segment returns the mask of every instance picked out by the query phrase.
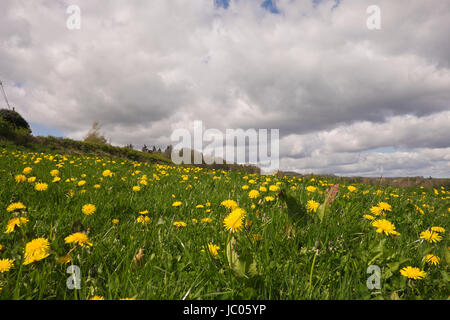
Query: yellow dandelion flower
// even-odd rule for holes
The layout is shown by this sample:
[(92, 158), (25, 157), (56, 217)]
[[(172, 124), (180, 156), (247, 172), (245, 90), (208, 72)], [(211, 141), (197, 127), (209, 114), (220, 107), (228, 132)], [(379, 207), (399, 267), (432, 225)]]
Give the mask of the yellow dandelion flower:
[(254, 199), (258, 198), (260, 194), (258, 190), (253, 189), (253, 190), (250, 191), (248, 195), (250, 199)]
[(134, 192), (137, 192), (141, 190), (140, 186), (133, 186), (132, 189)]
[(36, 183), (35, 188), (36, 191), (46, 191), (48, 187), (48, 184), (46, 183)]
[(86, 245), (88, 246), (92, 246), (92, 244), (89, 240), (88, 236), (85, 233), (77, 232), (68, 236), (64, 239), (66, 244), (67, 243), (70, 244), (70, 243), (74, 243), (79, 245), (83, 247)]
[(411, 279), (421, 279), (425, 277), (426, 277), (426, 272), (421, 270), (418, 268), (410, 266), (407, 266), (400, 270), (401, 275)]
[(375, 206), (374, 206), (370, 208), (370, 212), (375, 215), (377, 216), (384, 215), (385, 215), (385, 214), (381, 207)]
[(50, 171), (50, 175), (54, 177), (58, 176), (60, 174), (59, 170), (55, 169), (54, 169)]
[(22, 173), (26, 175), (27, 174), (31, 172), (32, 170), (32, 168), (31, 167), (27, 167), (23, 169)]
[(431, 230), (439, 233), (444, 233), (445, 231), (445, 229), (441, 227), (437, 226), (435, 226), (431, 228)]
[(21, 174), (15, 176), (15, 180), (17, 183), (21, 183), (27, 181), (27, 180), (26, 176), (25, 176)]
[(112, 177), (113, 173), (109, 170), (104, 170), (102, 174), (104, 177)]
[(137, 218), (137, 222), (142, 224), (144, 225), (150, 222), (150, 218), (148, 216), (142, 215)]
[(181, 201), (177, 201), (172, 204), (173, 207), (177, 207), (181, 206), (182, 202)]
[(212, 219), (208, 217), (201, 219), (201, 222), (207, 223), (212, 222)]
[(421, 232), (420, 237), (422, 239), (424, 239), (431, 243), (438, 242), (442, 240), (442, 238), (437, 232), (428, 230), (424, 230), (426, 231)]
[(377, 220), (373, 222), (372, 221), (372, 226), (373, 226), (377, 228), (376, 231), (378, 233), (384, 233), (387, 235), (391, 235), (389, 234), (395, 235), (399, 235), (399, 233), (395, 231), (395, 227), (392, 223), (387, 220), (383, 219), (379, 220)]
[(238, 205), (236, 201), (232, 200), (225, 200), (221, 202), (221, 205), (228, 209), (231, 209), (232, 210), (238, 207)]
[(106, 299), (102, 296), (95, 296), (91, 298), (89, 299), (91, 300), (104, 300)]
[(279, 191), (280, 190), (279, 186), (275, 185), (271, 185), (270, 187), (269, 185), (269, 190), (273, 192)]
[(16, 202), (11, 204), (7, 207), (7, 211), (10, 212), (21, 210), (27, 209), (26, 208), (26, 206), (21, 202)]
[(186, 227), (187, 225), (185, 222), (181, 221), (177, 221), (173, 222), (173, 225), (177, 227)]
[(432, 254), (427, 254), (424, 258), (425, 262), (429, 263), (427, 264), (438, 265), (440, 262), (440, 258)]
[(87, 205), (83, 205), (82, 210), (82, 212), (86, 215), (91, 215), (95, 213), (96, 211), (96, 206), (93, 204), (85, 204)]
[(307, 212), (316, 212), (318, 208), (320, 205), (321, 204), (313, 200), (309, 200), (307, 203)]
[(216, 258), (218, 254), (218, 249), (219, 251), (220, 247), (214, 244), (210, 243), (209, 243), (207, 247), (209, 253), (215, 258)]
[(317, 187), (311, 186), (307, 186), (306, 189), (308, 192), (315, 192), (317, 189)]
[(13, 266), (14, 265), (13, 260), (9, 259), (0, 259), (0, 273), (3, 273), (9, 271)]
[(243, 220), (245, 216), (245, 211), (242, 209), (238, 208), (236, 208), (241, 210), (234, 210), (226, 217), (225, 218), (223, 222), (226, 229), (227, 230), (233, 233), (238, 231), (242, 231), (244, 226), (243, 221)]
[(119, 224), (119, 219), (112, 219), (112, 223), (116, 225)]
[(20, 227), (30, 221), (26, 218), (24, 217), (14, 217), (8, 221), (7, 226), (5, 233), (7, 234), (12, 233), (15, 229), (16, 225), (18, 227)]
[(374, 220), (375, 218), (373, 216), (369, 215), (365, 214), (367, 215), (364, 215), (362, 216), (368, 220)]
[(380, 202), (376, 205), (384, 211), (392, 211), (392, 209), (391, 205), (387, 204), (389, 203), (384, 202)]
[(25, 247), (25, 253), (24, 258), (25, 260), (23, 264), (27, 265), (33, 262), (42, 260), (50, 255), (49, 251), (50, 247), (48, 239), (44, 238), (37, 238), (27, 243)]

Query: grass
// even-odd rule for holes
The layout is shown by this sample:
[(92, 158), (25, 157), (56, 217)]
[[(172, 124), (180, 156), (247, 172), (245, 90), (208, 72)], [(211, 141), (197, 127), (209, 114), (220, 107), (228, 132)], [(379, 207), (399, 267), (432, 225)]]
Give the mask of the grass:
[[(450, 190), (443, 188), (430, 189), (381, 187), (355, 184), (356, 190), (352, 192), (337, 177), (325, 180), (278, 176), (267, 176), (201, 168), (189, 168), (94, 155), (66, 155), (3, 144), (0, 154), (0, 246), (0, 259), (13, 259), (15, 264), (8, 271), (0, 272), (0, 299), (89, 299), (97, 295), (109, 299), (131, 298), (142, 299), (445, 299), (449, 298), (448, 281), (448, 230), (440, 233), (442, 240), (432, 243), (420, 238), (421, 232), (434, 226), (448, 228)], [(393, 223), (400, 236), (380, 234), (363, 215), (380, 202), (390, 203), (392, 210), (375, 219), (386, 219)], [(231, 212), (220, 203), (228, 199), (235, 200), (246, 212), (241, 231), (230, 233), (224, 228), (223, 219)], [(24, 266), (24, 248), (29, 241), (41, 237), (50, 241), (50, 256)], [(306, 212), (307, 200), (314, 200), (321, 204), (325, 202), (327, 189), (334, 183), (341, 183), (336, 199), (328, 207), (322, 206), (315, 212)], [(381, 270), (381, 289), (369, 290), (366, 286), (368, 265), (378, 265)], [(81, 289), (69, 290), (65, 284), (70, 276), (66, 271), (71, 264), (81, 267)], [(76, 231), (86, 233), (93, 245), (83, 247), (65, 242), (65, 238)], [(426, 277), (418, 280), (407, 279), (399, 271), (408, 265), (426, 271)], [(13, 233), (5, 233), (8, 222), (15, 216), (28, 218), (30, 222), (16, 227)], [(439, 265), (430, 265), (422, 259), (430, 252), (440, 258)], [(28, 208), (12, 212), (6, 210), (10, 204), (20, 201)], [(84, 204), (95, 204), (96, 212), (88, 216), (81, 211)], [(15, 179), (27, 166), (33, 170), (25, 175), (27, 181), (18, 183)], [(266, 187), (255, 200), (249, 197), (249, 190)], [(40, 181), (49, 184), (46, 191), (35, 191), (35, 184)], [(147, 209), (148, 224), (138, 223), (137, 218)], [(54, 183), (50, 171), (58, 168), (61, 180)], [(209, 243), (220, 247), (215, 257), (207, 249)], [(57, 260), (70, 252), (71, 261), (65, 265)], [(186, 222), (186, 227), (173, 226), (176, 221)], [(104, 170), (111, 170), (113, 176), (103, 176)], [(269, 190), (269, 186), (277, 186), (282, 192)], [(307, 186), (318, 187), (314, 192), (306, 191)], [(176, 201), (182, 202), (178, 208), (171, 205)], [(266, 201), (265, 196), (272, 196), (275, 201)], [(144, 255), (135, 259), (141, 248)], [(133, 191), (133, 186), (140, 186), (140, 191)]]

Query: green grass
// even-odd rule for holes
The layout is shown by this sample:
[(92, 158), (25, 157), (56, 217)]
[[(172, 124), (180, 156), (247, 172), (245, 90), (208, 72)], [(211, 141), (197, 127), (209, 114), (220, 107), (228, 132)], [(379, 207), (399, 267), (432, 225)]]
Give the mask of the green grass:
[[(336, 199), (325, 212), (323, 220), (319, 219), (318, 212), (302, 212), (309, 199), (323, 204), (328, 185), (339, 182), (338, 178), (325, 180), (275, 176), (246, 175), (238, 172), (181, 167), (122, 159), (80, 155), (61, 155), (3, 144), (4, 148), (0, 150), (0, 243), (3, 248), (0, 252), (0, 259), (14, 259), (14, 267), (0, 274), (0, 299), (88, 299), (96, 295), (111, 299), (130, 297), (141, 299), (435, 299), (449, 298), (448, 277), (448, 238), (449, 190), (440, 189), (402, 188), (383, 187), (380, 195), (375, 194), (378, 187), (354, 184), (357, 190), (351, 193), (342, 183)], [(394, 224), (400, 236), (388, 236), (379, 233), (363, 215), (370, 214), (369, 209), (381, 201), (389, 203), (393, 209), (383, 217)], [(252, 221), (242, 231), (231, 234), (224, 228), (223, 219), (230, 211), (219, 204), (226, 199), (235, 200), (247, 213), (244, 221)], [(43, 260), (23, 265), (25, 243), (39, 237), (50, 240), (50, 255)], [(378, 265), (382, 271), (381, 290), (369, 290), (366, 285), (368, 265)], [(86, 232), (94, 246), (81, 248), (64, 242), (65, 237), (77, 231)], [(81, 271), (81, 289), (69, 290), (65, 284), (69, 276), (65, 270), (72, 264), (79, 266)], [(419, 238), (421, 232), (434, 226), (446, 228), (441, 241), (430, 243)], [(16, 183), (15, 178), (27, 166), (33, 170), (25, 176), (48, 184), (47, 191), (35, 191), (35, 182)], [(428, 273), (424, 279), (411, 281), (400, 274), (400, 269), (407, 266), (417, 267)], [(280, 197), (277, 191), (260, 192), (258, 199), (249, 199), (249, 190), (277, 184), (288, 197)], [(14, 216), (28, 217), (29, 222), (9, 234), (5, 233), (7, 223)], [(423, 258), (428, 252), (440, 257), (440, 265), (434, 266), (424, 263)], [(19, 200), (28, 207), (20, 212), (7, 212), (8, 205)], [(83, 215), (81, 208), (88, 203), (95, 204), (97, 211), (91, 216)], [(201, 250), (210, 243), (220, 246), (217, 257)], [(61, 181), (54, 183), (50, 173), (59, 163), (64, 164), (59, 168)], [(148, 210), (149, 224), (143, 225), (136, 220), (142, 210)], [(70, 251), (71, 262), (63, 265), (56, 260)], [(149, 182), (136, 192), (131, 188), (138, 185), (144, 174)], [(132, 262), (141, 247), (144, 254), (139, 264)], [(177, 228), (172, 224), (182, 220), (188, 226)], [(102, 172), (107, 169), (115, 174), (111, 177), (103, 177)], [(316, 192), (307, 192), (306, 187), (312, 185), (318, 188)], [(267, 194), (276, 198), (273, 202), (263, 201)], [(171, 206), (176, 201), (182, 201), (180, 208)], [(261, 235), (261, 240), (252, 241), (254, 235)], [(85, 186), (78, 186), (79, 180), (86, 180)], [(211, 218), (212, 222), (200, 222), (205, 217)], [(120, 219), (119, 225), (113, 224), (111, 219)], [(423, 209), (424, 215), (416, 209), (415, 205)], [(248, 191), (241, 188), (245, 185), (249, 185)]]

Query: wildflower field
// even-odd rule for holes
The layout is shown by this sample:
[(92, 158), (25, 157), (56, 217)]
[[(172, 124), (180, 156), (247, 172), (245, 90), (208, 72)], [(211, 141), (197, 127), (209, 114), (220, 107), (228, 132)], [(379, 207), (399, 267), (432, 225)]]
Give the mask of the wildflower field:
[[(0, 299), (362, 299), (449, 299), (449, 268), (450, 256), (448, 240), (450, 191), (444, 188), (395, 188), (345, 184), (336, 179), (325, 180), (274, 175), (269, 176), (187, 167), (152, 164), (96, 157), (26, 152), (8, 148), (0, 150)], [(71, 265), (79, 267), (79, 289), (69, 288), (73, 274), (67, 271)], [(381, 277), (378, 285), (369, 266), (379, 267)]]

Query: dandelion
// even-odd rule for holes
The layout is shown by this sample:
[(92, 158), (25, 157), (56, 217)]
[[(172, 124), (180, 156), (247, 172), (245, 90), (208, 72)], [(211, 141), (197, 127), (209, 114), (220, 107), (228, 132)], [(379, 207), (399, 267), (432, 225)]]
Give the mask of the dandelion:
[(379, 233), (384, 233), (387, 235), (391, 235), (389, 234), (395, 235), (399, 235), (399, 234), (396, 230), (395, 232), (395, 227), (392, 223), (387, 220), (383, 219), (379, 220), (377, 220), (373, 222), (372, 221), (372, 226), (376, 227), (377, 228), (376, 232)]
[(245, 210), (238, 208), (234, 209), (227, 217), (226, 216), (223, 222), (225, 227), (227, 231), (229, 231), (233, 233), (238, 231), (242, 231), (244, 224), (243, 225), (243, 220), (245, 217)]
[(442, 238), (437, 232), (428, 230), (426, 230), (420, 233), (420, 238), (423, 239), (424, 239), (431, 243), (438, 242), (442, 240)]
[(142, 224), (144, 225), (150, 222), (150, 218), (148, 216), (142, 215), (137, 218), (137, 222)]
[(348, 186), (347, 188), (350, 192), (354, 192), (358, 189), (356, 187), (352, 186)]
[(362, 216), (368, 220), (373, 220), (376, 218), (370, 215), (367, 214)]
[(248, 193), (250, 199), (254, 199), (258, 198), (260, 193), (259, 192), (258, 190), (254, 190), (254, 189), (250, 191), (249, 194)]
[(7, 211), (10, 212), (12, 212), (20, 210), (22, 210), (26, 209), (26, 206), (21, 202), (16, 202), (11, 204), (7, 207)]
[(208, 217), (201, 219), (201, 222), (206, 223), (212, 222), (212, 219)]
[(48, 187), (48, 184), (46, 183), (36, 183), (35, 188), (36, 191), (46, 191)]
[(3, 273), (9, 271), (13, 266), (14, 265), (13, 260), (9, 259), (0, 259), (0, 273)]
[(209, 253), (215, 258), (216, 258), (218, 254), (218, 249), (219, 251), (220, 247), (214, 244), (210, 243), (209, 243), (207, 247)]
[(112, 223), (116, 225), (119, 224), (119, 219), (112, 219)]
[(15, 180), (17, 183), (21, 183), (27, 181), (27, 180), (26, 176), (25, 176), (21, 174), (15, 176)]
[(380, 202), (376, 205), (384, 211), (392, 211), (392, 209), (391, 205), (387, 204), (389, 203), (384, 202)]
[(439, 233), (444, 233), (445, 231), (445, 229), (441, 227), (437, 226), (435, 226), (431, 228), (431, 230)]
[(266, 196), (265, 199), (266, 202), (271, 202), (275, 200), (276, 199), (272, 196)]
[(86, 246), (84, 245), (91, 246), (92, 246), (92, 244), (89, 240), (88, 236), (85, 233), (77, 232), (68, 236), (64, 239), (66, 244), (67, 243), (70, 244), (70, 243), (74, 243), (79, 245), (82, 247)]
[(33, 262), (42, 260), (50, 255), (48, 251), (49, 251), (50, 247), (48, 239), (44, 238), (37, 238), (27, 243), (25, 247), (25, 254), (24, 256), (25, 260), (23, 264), (27, 265)]
[(177, 207), (181, 206), (182, 202), (181, 201), (177, 201), (172, 204), (173, 207)]
[(95, 296), (91, 298), (89, 299), (91, 300), (104, 300), (106, 299), (102, 296)]
[(52, 180), (52, 183), (55, 183), (60, 181), (61, 179), (61, 178), (57, 176), (53, 178), (55, 179)]
[(307, 186), (306, 189), (308, 192), (315, 192), (317, 189), (317, 187), (311, 186)]
[(385, 214), (381, 207), (375, 206), (374, 206), (370, 208), (370, 212), (375, 215), (377, 216), (384, 215), (385, 215)]
[(132, 189), (134, 192), (137, 192), (141, 190), (140, 186), (133, 186)]
[(34, 183), (36, 181), (36, 177), (32, 176), (34, 177), (30, 177), (26, 180), (30, 183)]
[(15, 229), (16, 225), (18, 227), (20, 227), (30, 221), (26, 218), (24, 217), (17, 217), (10, 219), (7, 224), (7, 227), (5, 233), (7, 234), (12, 233)]
[(31, 167), (27, 167), (23, 169), (22, 173), (26, 175), (27, 174), (31, 172), (32, 170), (32, 168)]
[(243, 185), (242, 188), (242, 190), (248, 190), (249, 188), (249, 186), (247, 185)]
[(82, 211), (84, 214), (89, 216), (90, 215), (94, 214), (96, 211), (96, 206), (93, 204), (87, 204), (82, 207)]
[(174, 226), (179, 227), (186, 227), (187, 225), (185, 222), (181, 221), (175, 221), (173, 224)]
[(50, 171), (50, 175), (54, 177), (58, 176), (60, 172), (58, 171), (60, 170), (54, 169)]
[(144, 215), (148, 214), (150, 212), (147, 210), (143, 210), (145, 211), (139, 211), (139, 214)]
[(316, 212), (318, 208), (320, 205), (319, 203), (313, 200), (309, 200), (307, 203), (307, 212)]
[(425, 262), (429, 263), (427, 264), (438, 265), (440, 262), (440, 258), (432, 254), (427, 254), (424, 258)]
[(82, 181), (79, 181), (77, 185), (80, 187), (86, 184), (86, 181), (84, 180), (80, 180)]
[(280, 190), (279, 186), (275, 185), (271, 185), (270, 187), (269, 185), (269, 190), (273, 192), (279, 191)]
[(232, 200), (225, 200), (221, 202), (221, 205), (228, 209), (231, 209), (232, 210), (238, 207), (238, 205), (236, 201)]
[(63, 256), (62, 256), (57, 259), (58, 263), (63, 264), (68, 264), (71, 260), (70, 256), (69, 255), (65, 255)]
[(104, 170), (102, 174), (104, 177), (112, 177), (113, 173), (109, 170)]
[(418, 268), (410, 266), (407, 266), (400, 270), (401, 275), (411, 279), (421, 279), (425, 277), (426, 277), (426, 272), (421, 270)]

